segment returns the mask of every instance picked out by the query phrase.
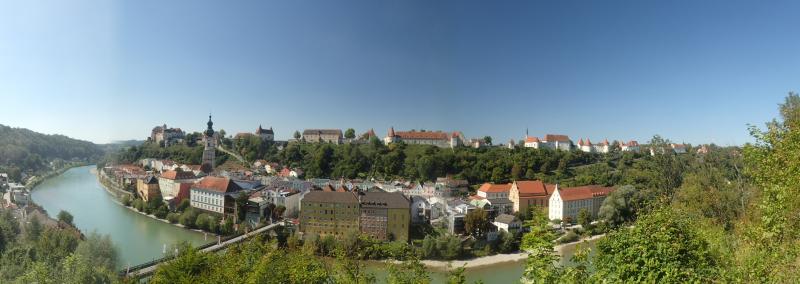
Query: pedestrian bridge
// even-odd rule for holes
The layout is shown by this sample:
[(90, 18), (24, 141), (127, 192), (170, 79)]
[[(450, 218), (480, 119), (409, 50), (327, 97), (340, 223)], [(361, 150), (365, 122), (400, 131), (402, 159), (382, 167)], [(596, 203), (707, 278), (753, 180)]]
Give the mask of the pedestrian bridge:
[[(223, 249), (229, 246), (243, 241), (247, 239), (264, 233), (272, 230), (279, 226), (285, 225), (282, 221), (258, 228), (250, 232), (244, 234), (228, 237), (224, 239), (220, 239), (215, 243), (211, 243), (195, 248), (203, 252), (215, 252)], [(168, 262), (174, 258), (174, 256), (169, 256), (131, 267), (126, 268), (118, 273), (122, 276), (129, 277), (144, 277), (152, 275), (160, 265)]]

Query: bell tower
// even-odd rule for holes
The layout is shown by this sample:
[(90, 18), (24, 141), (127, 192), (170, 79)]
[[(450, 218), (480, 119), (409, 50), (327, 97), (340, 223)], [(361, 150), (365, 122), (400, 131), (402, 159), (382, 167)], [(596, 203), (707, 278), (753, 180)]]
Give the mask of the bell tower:
[(209, 115), (209, 119), (207, 123), (207, 129), (204, 133), (204, 148), (202, 158), (202, 162), (201, 169), (206, 173), (210, 173), (214, 171), (215, 150), (216, 144), (215, 133), (213, 129), (213, 123), (211, 119), (211, 115)]

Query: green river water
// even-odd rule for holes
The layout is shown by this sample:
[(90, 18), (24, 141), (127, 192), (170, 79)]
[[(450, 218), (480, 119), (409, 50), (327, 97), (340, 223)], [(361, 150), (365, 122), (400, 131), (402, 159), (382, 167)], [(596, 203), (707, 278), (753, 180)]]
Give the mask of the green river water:
[[(161, 257), (164, 245), (168, 246), (179, 241), (188, 241), (196, 246), (206, 243), (204, 234), (177, 227), (134, 212), (113, 201), (113, 197), (104, 190), (91, 170), (94, 166), (72, 168), (63, 174), (45, 181), (36, 187), (32, 194), (32, 199), (47, 210), (50, 216), (55, 216), (61, 210), (66, 210), (74, 216), (74, 222), (81, 231), (88, 234), (93, 231), (110, 236), (118, 249), (120, 257), (120, 268), (130, 265), (135, 265)], [(524, 261), (508, 262), (467, 269), (466, 274), (469, 283), (481, 279), (486, 283), (517, 283), (524, 272)], [(368, 264), (368, 270), (374, 273), (379, 280), (386, 277), (386, 264), (376, 262)], [(432, 271), (433, 283), (442, 283), (445, 277), (443, 272)], [(561, 251), (567, 260), (574, 252), (574, 246), (568, 246)], [(567, 264), (563, 259), (561, 264)]]

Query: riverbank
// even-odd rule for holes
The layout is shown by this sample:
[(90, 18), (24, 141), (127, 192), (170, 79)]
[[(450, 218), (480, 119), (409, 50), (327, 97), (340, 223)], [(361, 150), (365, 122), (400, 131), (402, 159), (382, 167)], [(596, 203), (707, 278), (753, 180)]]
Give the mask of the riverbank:
[(140, 214), (135, 214), (114, 202), (113, 196), (107, 193), (99, 183), (96, 176), (89, 172), (94, 166), (89, 166), (70, 169), (60, 176), (49, 179), (38, 186), (31, 196), (32, 200), (45, 209), (51, 214), (55, 214), (62, 210), (69, 212), (74, 216), (74, 224), (84, 233), (96, 232), (100, 235), (110, 235), (115, 248), (119, 253), (118, 269), (121, 269), (129, 264), (134, 265), (163, 257), (165, 248), (169, 248), (176, 243), (187, 242), (193, 246), (200, 246), (214, 240), (210, 235), (206, 241), (203, 234), (160, 222), (156, 222), (151, 218), (145, 218)]
[[(468, 269), (471, 268), (493, 265), (510, 262), (517, 262), (525, 260), (528, 256), (528, 252), (519, 252), (521, 253), (509, 254), (499, 254), (466, 260), (445, 261), (433, 260), (423, 260), (420, 262), (427, 266), (426, 267), (438, 270), (447, 270), (448, 266), (453, 267), (464, 267)], [(560, 255), (563, 248), (580, 244), (584, 241), (593, 241), (605, 236), (605, 234), (602, 234), (584, 238), (577, 241), (554, 246), (554, 250)]]
[(89, 164), (83, 163), (71, 163), (66, 165), (66, 166), (56, 170), (50, 171), (40, 176), (35, 177), (28, 181), (25, 185), (26, 189), (30, 192), (34, 190), (36, 186), (40, 184), (44, 181), (50, 178), (59, 176), (68, 170), (77, 167), (87, 166)]
[[(208, 232), (201, 230), (188, 228), (182, 224), (176, 223), (172, 223), (167, 220), (158, 218), (154, 215), (139, 211), (132, 207), (124, 204), (119, 200), (119, 196), (114, 192), (124, 192), (121, 190), (116, 188), (112, 189), (109, 189), (110, 186), (103, 181), (105, 178), (101, 176), (96, 169), (92, 168), (90, 171), (97, 179), (103, 189), (109, 194), (114, 197), (111, 201), (118, 205), (131, 211), (136, 213), (170, 225), (186, 230), (204, 234), (206, 235), (206, 239), (209, 235), (214, 238), (221, 237), (221, 235), (216, 234)], [(131, 194), (127, 192), (123, 193)]]

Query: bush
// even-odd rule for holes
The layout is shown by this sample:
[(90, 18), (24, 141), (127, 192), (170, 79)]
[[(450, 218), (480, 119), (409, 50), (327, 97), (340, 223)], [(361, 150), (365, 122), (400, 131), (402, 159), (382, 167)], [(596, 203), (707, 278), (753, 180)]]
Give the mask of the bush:
[(168, 213), (166, 217), (166, 218), (169, 222), (174, 224), (179, 222), (180, 217), (181, 215), (177, 213)]
[(182, 213), (179, 219), (180, 224), (184, 225), (186, 227), (191, 228), (195, 228), (196, 219), (198, 214), (194, 211), (194, 210), (190, 209)]
[(579, 239), (579, 235), (573, 231), (568, 231), (565, 235), (558, 239), (558, 243), (562, 244), (574, 242), (578, 240)]
[(121, 202), (123, 205), (128, 207), (131, 206), (132, 202), (132, 200), (130, 196), (128, 195), (124, 195), (121, 201)]
[(166, 205), (162, 204), (162, 205), (158, 207), (159, 208), (155, 210), (154, 214), (157, 218), (162, 219), (166, 218), (169, 213), (170, 213)]
[(186, 209), (190, 207), (190, 201), (187, 199), (183, 199), (179, 204), (176, 209), (176, 211), (181, 212), (185, 211)]
[(73, 217), (69, 212), (62, 210), (57, 215), (58, 220), (68, 225), (73, 226)]
[(209, 225), (209, 215), (205, 213), (200, 213), (196, 218), (195, 223), (195, 227), (199, 229), (208, 231)]

